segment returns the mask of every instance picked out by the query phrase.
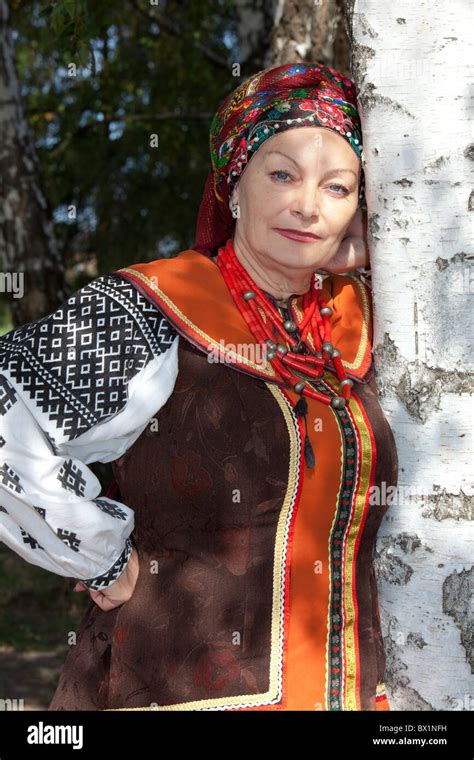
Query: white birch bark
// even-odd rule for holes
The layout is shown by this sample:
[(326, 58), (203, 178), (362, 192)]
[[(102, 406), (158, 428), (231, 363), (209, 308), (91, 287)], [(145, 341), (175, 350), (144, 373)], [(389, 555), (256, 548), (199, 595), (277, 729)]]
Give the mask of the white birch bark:
[(43, 187), (34, 144), (24, 111), (20, 85), (15, 66), (15, 52), (8, 1), (0, 0), (0, 159), (2, 175), (2, 188), (0, 222), (0, 299), (10, 300), (12, 317), (14, 327), (36, 319), (53, 310), (67, 297), (64, 269), (54, 231), (51, 209)]
[(348, 77), (348, 41), (344, 26), (344, 0), (273, 0), (273, 28), (271, 36), (271, 62), (267, 65), (280, 65), (289, 63), (314, 62), (329, 64)]
[(387, 663), (385, 681), (392, 710), (474, 710), (472, 673), (474, 669), (472, 597), (473, 581), (472, 483), (473, 440), (472, 355), (474, 277), (472, 248), (473, 228), (472, 46), (473, 6), (466, 0), (381, 3), (377, 0), (348, 1), (349, 34), (352, 38), (353, 76), (358, 88), (364, 138), (364, 153), (375, 321), (374, 355), (381, 403), (396, 438), (399, 460), (399, 491), (378, 533), (376, 562)]

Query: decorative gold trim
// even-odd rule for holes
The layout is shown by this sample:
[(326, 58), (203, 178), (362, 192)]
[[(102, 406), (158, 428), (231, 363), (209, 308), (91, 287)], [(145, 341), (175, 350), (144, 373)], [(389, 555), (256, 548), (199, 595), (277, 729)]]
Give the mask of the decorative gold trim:
[(365, 285), (359, 280), (357, 276), (351, 274), (347, 274), (356, 284), (361, 294), (362, 299), (363, 319), (361, 338), (358, 350), (354, 364), (346, 363), (346, 365), (349, 369), (357, 367), (360, 363), (366, 352), (368, 340), (368, 327), (370, 319), (370, 309), (369, 302)]
[[(162, 299), (173, 313), (200, 337), (215, 349), (222, 353), (222, 346), (213, 338), (203, 331), (192, 322), (160, 288), (151, 280), (147, 276), (131, 267), (125, 267), (116, 271), (130, 273), (139, 279)], [(266, 362), (263, 364), (257, 364), (248, 359), (241, 354), (228, 349), (224, 342), (224, 356), (244, 365), (249, 367), (257, 372), (265, 373), (272, 378), (277, 377), (271, 364)], [(258, 346), (261, 344), (257, 343), (254, 345)]]
[[(360, 402), (355, 395), (351, 394), (346, 410), (353, 418), (353, 422), (360, 439), (354, 447), (358, 452), (357, 471), (353, 472), (357, 480), (357, 490), (352, 500), (351, 509), (351, 521), (344, 541), (343, 568), (342, 578), (343, 582), (344, 618), (344, 624), (341, 630), (341, 646), (345, 652), (344, 660), (347, 665), (344, 675), (345, 677), (344, 710), (353, 711), (360, 711), (360, 697), (357, 685), (357, 672), (360, 665), (360, 659), (356, 651), (356, 614), (353, 598), (353, 594), (355, 582), (355, 566), (356, 544), (360, 531), (361, 523), (367, 508), (366, 504), (373, 462), (373, 452), (369, 429), (361, 410)], [(334, 391), (338, 393), (338, 382), (332, 376), (325, 379)]]
[(284, 636), (285, 632), (283, 628), (284, 616), (286, 557), (289, 525), (299, 481), (299, 451), (298, 440), (299, 432), (295, 424), (290, 410), (281, 390), (273, 384), (265, 383), (277, 402), (284, 417), (289, 435), (289, 464), (288, 485), (280, 513), (276, 534), (273, 570), (273, 591), (270, 652), (270, 685), (268, 691), (256, 694), (239, 694), (234, 696), (185, 702), (170, 705), (129, 708), (109, 708), (102, 711), (167, 711), (232, 708), (236, 709), (275, 703), (281, 698), (281, 683)]
[[(333, 593), (333, 578), (331, 558), (331, 541), (338, 512), (337, 508), (343, 487), (344, 459), (344, 436), (339, 423), (336, 410), (329, 406), (336, 420), (336, 425), (339, 436), (339, 449), (337, 452), (340, 464), (339, 473), (339, 483), (334, 502), (332, 500), (330, 506), (333, 511), (333, 518), (327, 541), (329, 567), (328, 578), (328, 595), (326, 621), (325, 676), (325, 686), (324, 695), (326, 710), (330, 712), (330, 700), (328, 700), (329, 686), (331, 678), (332, 666), (332, 660), (331, 641), (330, 637), (331, 631), (331, 600)], [(337, 383), (328, 370), (324, 370), (321, 380), (334, 390), (339, 394), (339, 390), (333, 386)], [(343, 629), (341, 625), (341, 640), (343, 633)], [(336, 456), (336, 449), (334, 449), (334, 455)], [(341, 566), (341, 579), (343, 576)], [(344, 662), (344, 656), (340, 659)]]

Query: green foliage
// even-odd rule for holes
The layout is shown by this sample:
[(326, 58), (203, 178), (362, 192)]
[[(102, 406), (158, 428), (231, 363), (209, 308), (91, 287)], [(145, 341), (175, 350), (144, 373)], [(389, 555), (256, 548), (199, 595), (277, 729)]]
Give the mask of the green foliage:
[(238, 60), (233, 2), (229, 0), (195, 0), (192, 4), (170, 0), (155, 5), (143, 0), (130, 0), (121, 4), (88, 0), (31, 1), (18, 3), (12, 14), (12, 25), (16, 32), (16, 58), (28, 120), (33, 130), (47, 194), (53, 208), (57, 234), (67, 267), (94, 253), (97, 257), (99, 274), (136, 262), (148, 261), (192, 246), (197, 214), (210, 162), (208, 140), (211, 118), (220, 101), (241, 81), (232, 76), (232, 63)]
[(6, 299), (0, 299), (0, 337), (8, 332), (13, 329), (13, 325), (11, 319), (11, 315), (6, 303)]
[(6, 547), (0, 544), (0, 647), (11, 646), (19, 649), (32, 648), (39, 650), (46, 650), (56, 647), (68, 647), (67, 632), (76, 630), (81, 618), (91, 601), (90, 596), (87, 592), (79, 593), (74, 592), (75, 579), (62, 577), (28, 563)]

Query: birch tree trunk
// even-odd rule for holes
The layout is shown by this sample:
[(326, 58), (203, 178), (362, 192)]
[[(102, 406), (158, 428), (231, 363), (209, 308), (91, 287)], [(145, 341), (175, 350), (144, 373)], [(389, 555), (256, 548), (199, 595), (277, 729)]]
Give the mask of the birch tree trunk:
[(248, 76), (273, 64), (269, 47), (269, 43), (273, 20), (273, 14), (268, 0), (234, 0), (235, 11), (238, 20), (237, 27), (239, 46), (239, 62), (242, 70), (240, 73), (242, 80)]
[(348, 76), (349, 51), (347, 35), (344, 26), (344, 0), (275, 0), (274, 5), (274, 24), (271, 39), (271, 65), (279, 65), (288, 63), (315, 62), (329, 64)]
[(399, 489), (378, 534), (376, 562), (387, 663), (386, 681), (392, 710), (474, 710), (472, 691), (474, 665), (472, 599), (473, 582), (472, 501), (472, 356), (474, 272), (472, 266), (473, 148), (469, 106), (472, 12), (467, 1), (381, 3), (376, 0), (348, 1), (348, 33), (352, 43), (352, 76), (358, 88), (363, 130), (375, 323), (374, 355), (381, 403), (395, 436), (399, 458)]
[(64, 270), (53, 229), (51, 211), (43, 189), (34, 146), (22, 106), (21, 90), (15, 67), (14, 47), (10, 22), (10, 13), (7, 0), (0, 0), (0, 164), (2, 185), (0, 227), (0, 298), (10, 298), (13, 326), (15, 327), (38, 318), (57, 308), (67, 297)]
[(344, 0), (272, 0), (234, 0), (238, 19), (238, 29), (240, 53), (239, 60), (248, 75), (270, 66), (314, 60), (334, 66), (344, 74), (349, 76), (349, 45), (344, 23)]

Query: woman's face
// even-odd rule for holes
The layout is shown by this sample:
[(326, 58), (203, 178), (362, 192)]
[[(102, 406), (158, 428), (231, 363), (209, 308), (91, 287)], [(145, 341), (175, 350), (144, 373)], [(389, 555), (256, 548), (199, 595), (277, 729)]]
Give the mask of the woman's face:
[[(360, 160), (346, 140), (331, 130), (319, 127), (299, 127), (282, 132), (267, 139), (247, 164), (232, 194), (232, 200), (239, 203), (240, 215), (236, 222), (234, 243), (254, 257), (273, 260), (277, 266), (312, 271), (323, 267), (336, 253), (347, 228), (357, 208), (360, 168)], [(311, 233), (319, 237), (301, 242), (281, 235), (276, 228)]]

